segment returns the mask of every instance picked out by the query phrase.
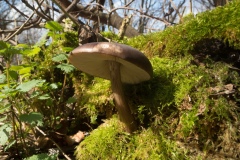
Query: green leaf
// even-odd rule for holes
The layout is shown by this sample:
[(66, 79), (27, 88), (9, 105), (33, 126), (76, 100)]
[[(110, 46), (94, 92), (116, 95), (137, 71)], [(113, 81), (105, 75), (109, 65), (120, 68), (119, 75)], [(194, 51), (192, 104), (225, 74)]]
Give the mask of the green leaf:
[(26, 82), (19, 85), (16, 89), (20, 90), (22, 92), (27, 92), (34, 88), (35, 87), (45, 82), (45, 80), (32, 80), (27, 82)]
[(5, 105), (0, 105), (0, 113), (6, 112), (9, 108), (10, 108), (11, 104), (7, 104)]
[(43, 115), (40, 113), (36, 112), (32, 112), (28, 114), (23, 114), (19, 116), (19, 119), (24, 122), (28, 123), (33, 126), (42, 126), (43, 124), (43, 120), (42, 122), (43, 118)]
[(13, 146), (16, 142), (16, 140), (11, 140), (4, 149), (4, 151), (5, 151)]
[(50, 88), (53, 89), (57, 89), (58, 87), (56, 83), (52, 83), (51, 85), (50, 83)]
[(61, 64), (57, 65), (57, 69), (58, 68), (65, 72), (65, 73), (69, 73), (75, 69), (76, 68), (72, 65), (68, 64), (63, 63), (65, 64)]
[(33, 91), (31, 94), (30, 98), (34, 98), (39, 96), (41, 93), (38, 91)]
[(47, 99), (46, 104), (48, 106), (52, 106), (53, 104), (53, 100), (51, 99)]
[(6, 53), (12, 55), (16, 54), (20, 54), (20, 51), (12, 47), (8, 49), (7, 49)]
[(10, 96), (14, 96), (17, 92), (17, 90), (12, 88), (9, 88), (6, 84), (2, 89), (1, 87), (0, 98), (4, 98), (2, 99), (9, 97)]
[(6, 81), (6, 76), (3, 74), (1, 74), (0, 77), (0, 83), (5, 83)]
[(19, 70), (19, 74), (22, 75), (27, 74), (31, 72), (32, 67), (25, 67)]
[(0, 50), (5, 49), (10, 47), (10, 44), (7, 43), (3, 41), (0, 41)]
[(26, 49), (24, 48), (28, 48), (30, 47), (26, 44), (19, 44), (14, 47), (19, 48), (21, 48)]
[(48, 21), (45, 26), (45, 28), (46, 28), (52, 31), (59, 31), (63, 30), (63, 28), (58, 22), (52, 21)]
[(2, 118), (0, 118), (0, 122), (2, 122), (6, 120), (7, 118), (7, 116), (6, 116)]
[(50, 94), (46, 94), (39, 96), (38, 99), (43, 100), (45, 100), (51, 98), (49, 95)]
[(7, 142), (8, 141), (11, 130), (11, 128), (9, 124), (4, 124), (4, 125), (0, 127), (0, 145), (5, 145)]
[(69, 104), (76, 102), (76, 98), (74, 97), (70, 97), (67, 101), (66, 103)]
[(19, 65), (12, 65), (10, 68), (10, 70), (14, 71), (18, 71), (23, 68), (25, 68), (23, 66)]
[(49, 155), (46, 153), (42, 153), (40, 154), (34, 155), (30, 157), (23, 159), (26, 160), (55, 160), (59, 158), (57, 158), (58, 154), (50, 155)]
[(66, 54), (62, 53), (60, 54), (58, 54), (54, 57), (51, 59), (55, 62), (60, 62), (66, 60), (67, 60), (67, 58)]
[(4, 59), (5, 58), (6, 60), (10, 60), (14, 54), (20, 54), (20, 51), (19, 50), (14, 48), (14, 47), (7, 43), (2, 41), (0, 41), (0, 55), (2, 55)]
[(73, 50), (75, 48), (71, 47), (62, 47), (62, 50), (66, 52), (69, 52)]
[(10, 77), (15, 80), (18, 80), (18, 75), (16, 71), (11, 71), (10, 69), (9, 73)]
[(27, 55), (29, 56), (33, 56), (39, 53), (41, 50), (39, 47), (36, 47), (32, 49), (27, 51), (28, 52)]

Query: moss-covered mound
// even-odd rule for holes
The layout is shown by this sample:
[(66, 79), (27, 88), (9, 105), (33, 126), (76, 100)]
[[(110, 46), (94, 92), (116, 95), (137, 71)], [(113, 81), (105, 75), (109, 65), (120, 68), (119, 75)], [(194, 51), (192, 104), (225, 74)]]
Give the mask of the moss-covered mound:
[[(173, 27), (168, 28), (162, 32), (137, 37), (123, 42), (140, 50), (150, 58), (154, 71), (153, 79), (147, 82), (137, 85), (126, 85), (125, 92), (139, 125), (139, 130), (131, 136), (123, 132), (120, 122), (115, 118), (108, 120), (91, 133), (76, 149), (76, 155), (77, 159), (187, 159), (240, 159), (240, 102), (239, 104), (240, 91), (240, 1), (233, 1), (227, 5), (195, 16), (190, 15), (185, 18), (183, 23)], [(93, 84), (100, 87), (103, 82), (100, 81)], [(106, 84), (103, 86), (106, 91)]]

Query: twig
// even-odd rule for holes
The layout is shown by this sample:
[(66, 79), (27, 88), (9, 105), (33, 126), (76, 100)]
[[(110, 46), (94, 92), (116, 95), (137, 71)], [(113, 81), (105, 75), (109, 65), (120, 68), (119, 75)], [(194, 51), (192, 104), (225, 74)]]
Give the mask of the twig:
[[(122, 8), (124, 8), (124, 9), (128, 7), (133, 1), (134, 3), (134, 0), (131, 1)], [(110, 11), (110, 12), (114, 12), (119, 9), (123, 7), (119, 7), (117, 8), (115, 8)]]
[[(26, 30), (38, 25), (41, 21), (43, 19), (40, 17), (35, 18), (34, 21), (33, 19), (31, 23), (25, 25), (19, 33), (23, 31), (24, 30)], [(7, 30), (9, 29), (4, 30), (0, 30), (0, 34), (5, 34), (9, 33), (10, 34), (5, 37), (7, 37), (12, 33), (17, 31), (20, 27), (16, 27), (18, 28), (11, 29)], [(43, 28), (39, 26), (38, 26), (38, 28)]]
[(16, 5), (10, 4), (8, 0), (4, 0), (10, 7), (11, 5), (11, 8), (15, 9), (15, 10), (25, 17), (29, 18), (28, 17), (28, 16), (22, 12), (17, 8), (14, 6)]
[[(92, 3), (92, 5), (96, 5), (102, 7), (108, 14), (109, 12), (108, 18), (107, 22), (108, 21), (109, 23), (111, 15), (116, 12), (116, 10), (122, 9), (131, 10), (138, 12), (144, 16), (150, 18), (155, 19), (159, 21), (161, 21), (168, 25), (174, 24), (175, 23), (171, 23), (162, 18), (155, 17), (151, 15), (149, 15), (146, 13), (137, 9), (132, 8), (128, 8), (129, 5), (133, 2), (135, 1), (133, 0), (129, 2), (129, 3), (122, 7), (118, 7), (110, 10), (110, 12), (108, 9), (104, 8), (104, 6), (100, 4), (96, 3)], [(181, 14), (180, 17), (181, 19)]]
[(189, 0), (190, 6), (190, 13), (194, 12), (192, 10), (192, 0)]
[(67, 77), (65, 72), (63, 83), (63, 86), (61, 90), (60, 98), (59, 103), (62, 103), (63, 96), (66, 85), (66, 81)]
[[(36, 12), (37, 15), (47, 20), (47, 21), (52, 20), (52, 18), (48, 16), (41, 12), (40, 12), (37, 10), (39, 7), (36, 9), (29, 4), (26, 0), (22, 0), (23, 3), (32, 10)], [(43, 0), (39, 3), (42, 4), (44, 0)]]
[[(68, 156), (66, 154), (61, 148), (52, 138), (48, 137), (50, 141), (52, 141), (60, 151), (67, 160), (71, 160), (72, 159)], [(41, 129), (36, 126), (35, 128), (44, 136), (46, 136), (48, 135), (41, 130)]]
[[(28, 23), (33, 16), (35, 12), (34, 10), (33, 12), (30, 16), (25, 22), (25, 23), (22, 24), (21, 27), (18, 28), (17, 31), (16, 31), (11, 35), (8, 37), (4, 39), (4, 41), (8, 41), (9, 40), (21, 31), (24, 26)], [(39, 5), (36, 10), (40, 7)], [(45, 0), (42, 0), (41, 3), (44, 1)]]
[[(74, 0), (66, 9), (66, 10), (64, 11), (69, 12), (73, 9), (74, 6), (75, 8), (76, 4), (80, 1), (78, 0)], [(60, 16), (57, 20), (57, 22), (61, 22), (66, 14), (65, 13), (61, 15)]]
[(182, 21), (182, 17), (180, 13), (179, 14), (179, 10), (175, 5), (172, 0), (170, 0), (171, 3), (174, 9), (177, 13), (179, 15), (180, 21)]
[[(45, 13), (46, 17), (48, 17), (50, 19), (52, 18), (49, 16), (50, 14), (50, 8), (46, 7), (46, 9), (44, 10), (42, 9), (43, 5), (41, 4), (44, 4), (40, 2), (39, 4), (39, 0), (36, 0), (37, 5), (38, 5), (41, 12), (41, 13)], [(49, 12), (49, 15), (48, 14)]]
[(123, 39), (126, 29), (129, 24), (132, 17), (132, 16), (131, 14), (128, 18), (127, 15), (122, 22), (122, 24), (119, 30), (119, 31), (118, 35), (120, 39)]
[(76, 18), (67, 12), (62, 5), (58, 3), (60, 1), (52, 0), (64, 13), (67, 17), (69, 17), (79, 28), (81, 25), (77, 19), (78, 18)]

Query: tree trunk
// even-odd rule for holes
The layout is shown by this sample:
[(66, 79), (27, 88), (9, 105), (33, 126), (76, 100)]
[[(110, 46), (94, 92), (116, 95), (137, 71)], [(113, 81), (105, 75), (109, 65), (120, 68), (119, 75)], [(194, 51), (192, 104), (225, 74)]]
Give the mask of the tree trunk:
[[(121, 26), (123, 19), (122, 17), (121, 17), (116, 13), (111, 14), (110, 19), (108, 14), (101, 12), (98, 13), (96, 9), (93, 9), (89, 10), (85, 7), (79, 4), (77, 4), (71, 11), (76, 13), (81, 17), (95, 21), (101, 20), (100, 21), (100, 23), (107, 24), (112, 26), (115, 28), (119, 29)], [(133, 37), (139, 35), (138, 31), (131, 26), (127, 26), (125, 34), (125, 36), (129, 37)], [(70, 1), (66, 0), (54, 0), (57, 2), (63, 7), (66, 9), (71, 3)]]
[(213, 0), (214, 4), (214, 7), (220, 6), (224, 6), (227, 2), (229, 0)]

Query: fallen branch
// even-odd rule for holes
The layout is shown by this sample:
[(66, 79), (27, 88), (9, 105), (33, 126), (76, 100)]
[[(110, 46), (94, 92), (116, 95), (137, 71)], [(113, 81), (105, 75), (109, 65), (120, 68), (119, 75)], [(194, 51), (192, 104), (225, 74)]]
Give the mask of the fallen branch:
[[(51, 142), (56, 145), (56, 146), (67, 160), (71, 160), (72, 159), (68, 156), (66, 154), (61, 148), (52, 138), (48, 137)], [(42, 130), (37, 127), (35, 127), (43, 136), (47, 136), (47, 134), (45, 134)]]

